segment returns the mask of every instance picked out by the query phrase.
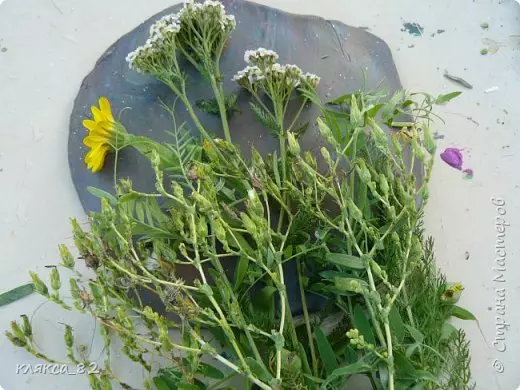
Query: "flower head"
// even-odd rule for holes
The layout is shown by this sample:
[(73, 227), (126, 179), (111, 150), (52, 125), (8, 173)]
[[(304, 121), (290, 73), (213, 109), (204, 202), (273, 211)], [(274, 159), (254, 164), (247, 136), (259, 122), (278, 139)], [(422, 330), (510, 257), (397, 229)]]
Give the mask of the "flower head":
[(174, 14), (170, 14), (161, 18), (150, 27), (150, 35), (144, 45), (138, 47), (127, 55), (126, 59), (130, 68), (142, 73), (154, 73), (157, 66), (168, 66), (169, 60), (175, 53), (175, 39), (177, 34), (180, 30), (178, 15)]
[(112, 114), (110, 103), (106, 97), (101, 97), (98, 101), (99, 107), (91, 106), (92, 119), (87, 119), (83, 121), (83, 126), (89, 131), (88, 135), (84, 138), (83, 142), (90, 150), (85, 157), (85, 162), (88, 168), (93, 172), (97, 172), (101, 170), (104, 164), (105, 157), (110, 149), (114, 146), (115, 128), (116, 123)]
[(251, 65), (261, 67), (259, 68), (264, 69), (275, 64), (279, 57), (279, 55), (274, 51), (263, 48), (259, 48), (255, 50), (247, 50), (244, 55), (244, 61)]
[(447, 286), (441, 297), (442, 300), (451, 303), (457, 303), (460, 298), (461, 295), (465, 288), (462, 284), (463, 283), (455, 282), (457, 283), (452, 283)]
[(456, 169), (460, 170), (462, 169), (463, 161), (461, 150), (457, 148), (447, 148), (440, 156), (443, 161), (447, 164)]

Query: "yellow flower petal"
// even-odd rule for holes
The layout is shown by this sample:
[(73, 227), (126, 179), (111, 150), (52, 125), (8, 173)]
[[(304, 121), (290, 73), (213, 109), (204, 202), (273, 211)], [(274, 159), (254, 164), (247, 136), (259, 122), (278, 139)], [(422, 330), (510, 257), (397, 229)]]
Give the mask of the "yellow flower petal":
[(110, 122), (114, 121), (111, 109), (111, 107), (110, 103), (106, 97), (100, 97), (98, 102), (101, 111), (104, 115), (106, 120)]
[(91, 132), (88, 136), (84, 138), (83, 143), (87, 146), (91, 148), (94, 148), (100, 144), (107, 144), (109, 140), (105, 137), (97, 134), (95, 132)]
[(91, 109), (93, 116), (95, 122), (99, 122), (104, 120), (104, 116), (102, 112), (95, 106), (92, 106)]
[(82, 123), (84, 127), (90, 131), (94, 130), (96, 128), (97, 124), (98, 123), (94, 121), (89, 119), (86, 119), (85, 121), (84, 119)]
[(90, 150), (87, 154), (85, 158), (86, 163), (88, 168), (94, 173), (99, 172), (103, 167), (105, 158), (109, 150), (109, 146), (101, 144), (95, 148)]

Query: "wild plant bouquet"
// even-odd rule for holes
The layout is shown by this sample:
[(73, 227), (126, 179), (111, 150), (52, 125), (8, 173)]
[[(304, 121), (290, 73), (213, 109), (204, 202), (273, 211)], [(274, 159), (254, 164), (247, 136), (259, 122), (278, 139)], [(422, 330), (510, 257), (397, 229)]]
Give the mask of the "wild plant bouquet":
[[(81, 274), (68, 247), (60, 245), (61, 263), (50, 271), (50, 286), (31, 273), (37, 292), (66, 309), (91, 314), (99, 323), (106, 358), (100, 372), (88, 374), (92, 389), (131, 388), (111, 367), (115, 339), (122, 341), (122, 352), (149, 373), (144, 389), (229, 389), (233, 376), (243, 389), (344, 389), (353, 375), (366, 376), (373, 389), (471, 389), (468, 342), (463, 331), (449, 325), (450, 316), (473, 320), (472, 314), (456, 305), (463, 288), (459, 283), (448, 283), (435, 266), (432, 240), (423, 236), (422, 219), (436, 146), (430, 130), (433, 105), (447, 102), (459, 93), (438, 96), (400, 92), (387, 96), (380, 92), (357, 91), (324, 103), (317, 93), (320, 77), (304, 72), (296, 65), (279, 65), (276, 52), (262, 48), (245, 52), (246, 67), (233, 78), (251, 97), (251, 108), (270, 134), (279, 140), (279, 148), (262, 157), (253, 147), (248, 158), (234, 145), (228, 119), (233, 114), (236, 97), (225, 94), (218, 63), (236, 23), (219, 2), (207, 1), (201, 4), (188, 1), (178, 14), (165, 16), (151, 27), (148, 42), (127, 56), (131, 68), (154, 77), (166, 84), (189, 112), (200, 139), (175, 120), (174, 107), (164, 107), (172, 116), (171, 143), (164, 144), (130, 134), (112, 113), (109, 101), (102, 97), (84, 126), (89, 130), (84, 142), (90, 149), (84, 161), (94, 173), (102, 169), (106, 155), (131, 146), (148, 157), (156, 177), (156, 191), (149, 193), (135, 191), (129, 179), (115, 183), (115, 195), (99, 191), (102, 211), (90, 214), (88, 229), (72, 219), (76, 250), (95, 275)], [(210, 82), (215, 98), (206, 108), (220, 117), (225, 138), (220, 140), (201, 124), (187, 94), (188, 79), (179, 64), (182, 56)], [(320, 156), (301, 150), (299, 116), (308, 103), (321, 108), (314, 131), (319, 132)], [(36, 348), (27, 315), (20, 324), (14, 321), (7, 337), (16, 345), (49, 362), (57, 361)], [(89, 363), (84, 346), (75, 343), (74, 329), (65, 324), (64, 338), (69, 364)], [(293, 315), (285, 281), (297, 278), (302, 315)], [(156, 311), (142, 302), (143, 290), (159, 299), (165, 309)], [(325, 303), (319, 312), (309, 312), (307, 301), (312, 294), (323, 297)], [(68, 268), (70, 291), (64, 294), (62, 288), (63, 268)], [(287, 106), (297, 99), (301, 108), (293, 118), (288, 115)], [(296, 263), (296, 273), (288, 273), (285, 264)], [(391, 137), (382, 129), (393, 126)], [(397, 121), (405, 114), (408, 122)], [(420, 168), (422, 181), (415, 176)]]

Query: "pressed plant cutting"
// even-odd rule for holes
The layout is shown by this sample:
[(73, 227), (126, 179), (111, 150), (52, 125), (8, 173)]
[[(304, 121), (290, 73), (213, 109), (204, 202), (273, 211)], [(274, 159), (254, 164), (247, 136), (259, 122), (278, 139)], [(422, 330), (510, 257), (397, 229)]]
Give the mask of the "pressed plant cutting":
[[(278, 139), (278, 148), (263, 156), (253, 147), (248, 158), (232, 139), (237, 130), (229, 126), (237, 96), (225, 93), (219, 63), (236, 22), (218, 1), (187, 2), (178, 14), (164, 16), (151, 27), (148, 41), (127, 56), (130, 68), (164, 82), (189, 113), (194, 127), (176, 122), (175, 107), (163, 106), (172, 116), (171, 142), (161, 143), (126, 132), (123, 121), (113, 117), (109, 101), (103, 96), (84, 125), (88, 131), (84, 142), (90, 149), (84, 162), (93, 173), (101, 170), (108, 152), (133, 147), (149, 159), (156, 179), (155, 192), (136, 191), (129, 179), (114, 182), (114, 195), (99, 190), (102, 211), (90, 213), (87, 228), (72, 220), (76, 256), (65, 246), (60, 246), (61, 263), (51, 269), (49, 284), (31, 272), (36, 291), (66, 309), (92, 315), (98, 322), (106, 356), (99, 372), (88, 375), (92, 389), (109, 389), (118, 385), (128, 389), (346, 389), (353, 376), (364, 376), (372, 389), (471, 389), (469, 344), (463, 331), (450, 324), (450, 318), (474, 319), (473, 315), (456, 304), (465, 288), (459, 283), (451, 283), (436, 269), (432, 239), (425, 237), (422, 222), (436, 147), (431, 129), (434, 106), (454, 98), (457, 93), (438, 96), (401, 92), (387, 95), (380, 91), (355, 91), (325, 103), (318, 95), (320, 78), (291, 64), (280, 64), (278, 53), (261, 47), (243, 54), (247, 66), (232, 78), (250, 97), (250, 107), (269, 135)], [(16, 345), (51, 363), (59, 360), (38, 349), (27, 315), (13, 322), (6, 336)], [(195, 108), (189, 101), (189, 81), (179, 59), (184, 58), (210, 83), (215, 99)], [(131, 384), (112, 365), (118, 343), (121, 351), (148, 374), (144, 383)], [(68, 364), (91, 363), (70, 325), (63, 325)], [(214, 138), (214, 130), (203, 126), (196, 113), (202, 109), (220, 117), (224, 138)], [(314, 155), (300, 146), (300, 135), (315, 130), (320, 154)], [(286, 280), (297, 280), (302, 311), (294, 314)], [(321, 110), (315, 124), (301, 126), (300, 115), (309, 104)], [(164, 310), (155, 310), (144, 304), (140, 295), (145, 291), (158, 299)], [(320, 311), (311, 311), (307, 299), (318, 296), (324, 301)], [(79, 272), (75, 258), (82, 258), (96, 277)], [(294, 103), (299, 107), (293, 116), (287, 108)], [(284, 266), (295, 263), (294, 274)], [(66, 276), (68, 289), (61, 285)], [(392, 128), (390, 137), (384, 129)]]

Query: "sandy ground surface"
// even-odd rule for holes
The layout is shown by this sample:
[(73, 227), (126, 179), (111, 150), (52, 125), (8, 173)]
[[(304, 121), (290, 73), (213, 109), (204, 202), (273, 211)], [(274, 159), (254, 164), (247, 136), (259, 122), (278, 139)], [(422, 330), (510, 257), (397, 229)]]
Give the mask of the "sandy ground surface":
[[(366, 26), (390, 45), (404, 88), (436, 94), (462, 89), (443, 77), (444, 70), (466, 79), (474, 87), (440, 112), (447, 124), (438, 126), (440, 149), (451, 146), (464, 148), (465, 167), (474, 169), (474, 179), (464, 180), (460, 172), (449, 167), (438, 159), (431, 184), (431, 197), (426, 216), (427, 231), (436, 238), (438, 263), (452, 280), (460, 280), (467, 288), (460, 303), (478, 316), (482, 334), (475, 323), (465, 323), (464, 327), (472, 340), (473, 368), (478, 389), (515, 389), (520, 383), (518, 348), (520, 342), (520, 263), (515, 261), (520, 253), (520, 181), (515, 168), (520, 166), (519, 146), (520, 108), (517, 101), (520, 84), (520, 7), (515, 0), (447, 0), (429, 1), (395, 0), (390, 3), (383, 0), (262, 0), (265, 4), (295, 13), (312, 14), (339, 20), (355, 26)], [(0, 0), (0, 292), (28, 281), (28, 270), (44, 272), (44, 266), (57, 262), (57, 244), (70, 242), (68, 218), (74, 216), (85, 219), (69, 176), (66, 150), (69, 114), (80, 83), (106, 48), (122, 35), (150, 16), (172, 4), (165, 0), (136, 1), (122, 0), (101, 1), (57, 0)], [(7, 329), (8, 322), (24, 313), (32, 314), (39, 346), (51, 351), (62, 352), (62, 331), (56, 320), (76, 326), (79, 341), (90, 345), (92, 319), (68, 314), (50, 304), (41, 305), (43, 299), (33, 296), (0, 309), (0, 330)], [(21, 350), (15, 349), (0, 336), (0, 386), (7, 390), (89, 388), (84, 375), (22, 375), (16, 365), (40, 363)], [(504, 238), (506, 258), (501, 270), (496, 268), (497, 217), (507, 220)], [(416, 37), (402, 30), (404, 22), (417, 22), (424, 28), (422, 36)], [(124, 373), (125, 362), (121, 359), (118, 370)], [(480, 55), (482, 48), (488, 48), (490, 54)], [(502, 320), (508, 323), (505, 331), (501, 331)], [(93, 358), (100, 351), (94, 343)], [(480, 28), (483, 22), (488, 23), (489, 29)], [(485, 93), (490, 87), (496, 87), (494, 92)]]

